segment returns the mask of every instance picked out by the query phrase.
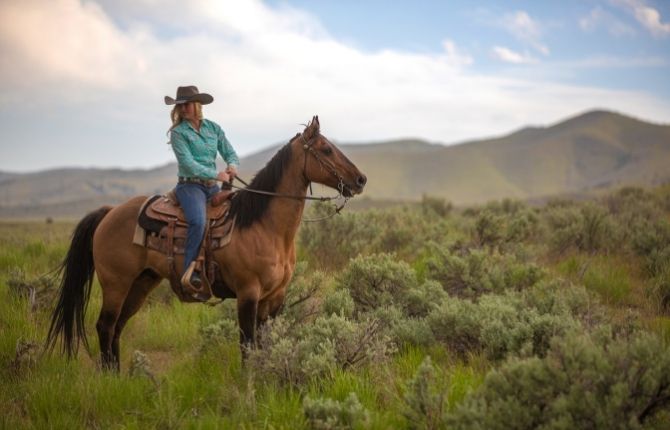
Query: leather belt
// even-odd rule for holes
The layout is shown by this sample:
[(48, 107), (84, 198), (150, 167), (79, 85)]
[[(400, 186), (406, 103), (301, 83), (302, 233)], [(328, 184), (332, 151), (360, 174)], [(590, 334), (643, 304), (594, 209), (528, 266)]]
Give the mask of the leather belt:
[(195, 183), (204, 185), (208, 187), (210, 187), (215, 186), (217, 181), (213, 179), (204, 179), (196, 177), (180, 177), (182, 176), (178, 177), (178, 182), (181, 183)]

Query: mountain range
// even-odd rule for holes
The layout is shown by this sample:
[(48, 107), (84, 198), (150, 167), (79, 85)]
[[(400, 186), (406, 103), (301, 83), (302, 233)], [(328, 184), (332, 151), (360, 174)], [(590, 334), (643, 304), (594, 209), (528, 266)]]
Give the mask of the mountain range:
[[(598, 110), (587, 112), (546, 127), (527, 127), (501, 137), (471, 141), (447, 146), (416, 139), (406, 139), (382, 142), (353, 144), (337, 143), (343, 151), (369, 178), (363, 198), (374, 200), (419, 200), (424, 195), (443, 198), (457, 205), (479, 204), (494, 199), (508, 198), (528, 200), (546, 199), (553, 196), (589, 194), (627, 185), (654, 186), (670, 182), (670, 126), (650, 123), (617, 113)], [(177, 171), (175, 162), (158, 168), (129, 170), (117, 169), (57, 169), (25, 174), (0, 171), (0, 218), (78, 217), (102, 204), (116, 204), (136, 195), (162, 193), (174, 186)], [(272, 156), (279, 149), (277, 145), (241, 159), (240, 175), (248, 181)]]

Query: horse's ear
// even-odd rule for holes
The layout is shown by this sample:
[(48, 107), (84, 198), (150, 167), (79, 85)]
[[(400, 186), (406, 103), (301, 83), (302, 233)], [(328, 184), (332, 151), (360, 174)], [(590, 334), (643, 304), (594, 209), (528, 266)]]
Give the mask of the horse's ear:
[(307, 139), (310, 139), (315, 136), (319, 134), (320, 130), (320, 124), (319, 126), (318, 116), (313, 116), (312, 120), (310, 122), (305, 129), (304, 134)]

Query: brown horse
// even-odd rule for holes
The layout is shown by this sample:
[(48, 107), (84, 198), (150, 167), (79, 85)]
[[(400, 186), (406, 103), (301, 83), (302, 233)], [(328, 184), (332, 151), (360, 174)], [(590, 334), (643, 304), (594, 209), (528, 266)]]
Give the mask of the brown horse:
[[(367, 179), (332, 142), (320, 134), (318, 119), (316, 115), (303, 132), (298, 134), (280, 150), (254, 178), (248, 188), (280, 195), (276, 196), (240, 191), (232, 198), (230, 216), (237, 218), (231, 244), (212, 252), (226, 285), (236, 298), (242, 351), (254, 345), (257, 325), (276, 315), (283, 303), (287, 286), (292, 276), (296, 260), (295, 238), (302, 216), (309, 183), (315, 182), (337, 189), (347, 198), (362, 192)], [(69, 357), (76, 354), (80, 340), (88, 347), (84, 324), (84, 316), (95, 272), (102, 288), (103, 303), (96, 326), (99, 339), (102, 363), (105, 368), (119, 369), (119, 338), (126, 323), (140, 308), (148, 295), (169, 272), (165, 255), (133, 244), (132, 240), (139, 209), (146, 197), (140, 195), (116, 207), (103, 207), (85, 216), (75, 228), (70, 248), (61, 266), (63, 274), (58, 303), (54, 311), (46, 345), (52, 349), (59, 337), (63, 337), (63, 350)], [(177, 267), (182, 267), (181, 257), (176, 261)]]

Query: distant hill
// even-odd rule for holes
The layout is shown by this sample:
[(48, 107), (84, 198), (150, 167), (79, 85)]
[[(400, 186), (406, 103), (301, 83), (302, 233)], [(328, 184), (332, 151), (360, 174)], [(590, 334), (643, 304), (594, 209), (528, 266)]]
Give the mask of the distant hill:
[[(473, 141), (447, 146), (411, 139), (355, 145), (338, 144), (369, 178), (364, 196), (374, 199), (417, 200), (424, 194), (445, 198), (458, 205), (470, 205), (501, 198), (536, 199), (559, 195), (586, 193), (627, 185), (653, 186), (670, 182), (670, 126), (652, 124), (620, 114), (604, 111), (591, 111), (546, 127), (527, 127), (503, 137)], [(97, 169), (59, 169), (27, 174), (0, 172), (0, 217), (77, 217), (101, 204), (116, 204), (134, 195), (165, 192), (175, 184), (176, 165), (172, 163), (158, 168), (145, 170)], [(241, 176), (247, 180), (270, 159), (277, 149), (278, 145), (243, 158)]]
[(531, 199), (555, 195), (579, 193), (628, 185), (653, 186), (670, 181), (670, 126), (651, 124), (622, 115), (603, 111), (592, 111), (547, 127), (525, 128), (504, 137), (467, 142), (449, 147), (416, 141), (401, 141), (347, 148), (347, 153), (370, 178), (366, 194), (379, 198), (420, 198), (422, 193), (444, 197), (457, 204), (473, 204), (504, 197), (523, 199)]

